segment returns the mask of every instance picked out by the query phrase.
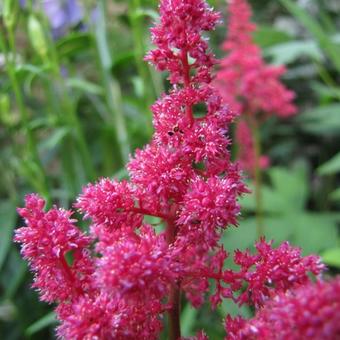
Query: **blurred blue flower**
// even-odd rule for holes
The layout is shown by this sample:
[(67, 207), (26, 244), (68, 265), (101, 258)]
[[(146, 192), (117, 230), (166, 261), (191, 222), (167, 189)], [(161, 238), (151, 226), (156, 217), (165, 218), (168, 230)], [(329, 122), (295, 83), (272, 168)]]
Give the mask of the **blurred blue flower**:
[[(69, 28), (73, 27), (79, 24), (83, 17), (83, 12), (82, 8), (76, 0), (40, 0), (39, 3), (42, 9), (45, 13), (49, 21), (51, 26), (52, 32), (54, 38), (58, 38), (66, 34)], [(20, 0), (20, 4), (23, 8), (25, 5), (27, 0)], [(37, 5), (38, 1), (32, 1)]]
[(76, 0), (44, 0), (43, 5), (44, 10), (50, 22), (54, 36), (57, 37), (64, 35), (69, 28), (78, 24), (81, 20), (83, 16), (82, 10)]

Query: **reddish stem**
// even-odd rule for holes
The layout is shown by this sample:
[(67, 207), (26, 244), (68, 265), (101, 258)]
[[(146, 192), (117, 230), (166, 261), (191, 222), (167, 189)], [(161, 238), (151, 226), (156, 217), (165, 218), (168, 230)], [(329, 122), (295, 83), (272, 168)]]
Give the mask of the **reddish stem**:
[(81, 288), (77, 285), (76, 279), (73, 274), (70, 268), (65, 259), (65, 253), (63, 253), (60, 258), (60, 262), (64, 271), (70, 282), (73, 289), (76, 291), (77, 295), (81, 295), (83, 293)]
[[(169, 340), (176, 340), (181, 337), (180, 322), (180, 291), (179, 284), (177, 283), (172, 286), (169, 297), (169, 302), (172, 308), (168, 311), (169, 317)], [(173, 221), (168, 221), (167, 225), (166, 234), (167, 243), (170, 245), (174, 242), (176, 234), (176, 230), (175, 225)]]

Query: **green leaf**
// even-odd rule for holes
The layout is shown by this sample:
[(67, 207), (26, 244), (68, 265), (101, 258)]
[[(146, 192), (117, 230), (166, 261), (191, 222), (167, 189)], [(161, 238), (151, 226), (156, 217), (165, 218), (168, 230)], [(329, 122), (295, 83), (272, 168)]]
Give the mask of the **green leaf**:
[(318, 173), (321, 175), (329, 175), (334, 174), (340, 171), (340, 151), (339, 153), (335, 155), (335, 156), (318, 168)]
[(187, 303), (183, 310), (181, 314), (181, 330), (184, 336), (188, 337), (193, 335), (193, 329), (197, 318), (198, 312), (198, 310), (192, 307), (190, 303)]
[(253, 34), (253, 36), (255, 43), (259, 45), (263, 48), (267, 47), (281, 43), (283, 43), (291, 40), (292, 38), (290, 35), (283, 31), (277, 29), (271, 26), (262, 25), (261, 24)]
[(70, 57), (75, 55), (79, 53), (79, 52), (88, 51), (92, 44), (92, 40), (91, 36), (87, 33), (73, 32), (73, 33), (68, 35), (61, 39), (57, 42), (56, 47), (58, 53), (61, 58), (66, 57)]
[(296, 121), (300, 124), (301, 129), (313, 134), (318, 135), (337, 135), (340, 130), (340, 103), (334, 103), (315, 108), (307, 111), (301, 114), (296, 117)]
[(71, 131), (69, 127), (61, 127), (55, 129), (48, 138), (47, 138), (40, 144), (40, 148), (43, 150), (49, 150), (54, 148), (60, 146), (60, 145), (62, 141)]
[(340, 268), (340, 247), (336, 248), (329, 249), (322, 253), (322, 257), (323, 261), (326, 265), (333, 266), (339, 268)]
[(35, 322), (27, 328), (25, 333), (27, 337), (28, 336), (31, 336), (45, 328), (46, 328), (57, 323), (57, 320), (54, 312), (50, 312), (40, 319)]
[(282, 201), (282, 207), (285, 207), (289, 211), (299, 211), (303, 210), (306, 203), (307, 198), (308, 194), (307, 171), (306, 167), (304, 163), (299, 163), (289, 170), (282, 168), (274, 167), (269, 170), (269, 174), (275, 193)]
[(308, 57), (314, 60), (318, 61), (322, 61), (323, 57), (321, 51), (317, 45), (314, 41), (310, 40), (299, 41), (295, 40), (296, 41), (292, 41), (275, 45), (269, 48), (265, 48), (264, 55), (272, 60), (273, 64), (279, 65), (283, 64), (286, 65), (293, 62), (302, 57)]
[(340, 46), (332, 41), (328, 34), (315, 19), (297, 4), (291, 0), (279, 0), (293, 16), (294, 15), (297, 20), (304, 25), (317, 41), (320, 46), (327, 55), (339, 72), (340, 70), (340, 61), (339, 57), (340, 51)]
[(159, 20), (159, 16), (158, 12), (151, 9), (146, 9), (140, 8), (134, 12), (134, 19), (136, 19), (144, 17), (149, 17), (155, 21)]
[(0, 203), (0, 272), (4, 263), (9, 250), (12, 243), (13, 234), (13, 230), (15, 225), (16, 217), (16, 208), (13, 202), (8, 201), (4, 201)]
[(248, 319), (252, 316), (252, 314), (249, 308), (245, 305), (239, 307), (233, 300), (229, 299), (224, 299), (220, 307), (219, 306), (219, 311), (222, 317), (224, 318), (229, 314), (233, 317), (238, 316), (238, 315)]
[(331, 193), (330, 198), (334, 201), (340, 201), (340, 188), (337, 189)]
[(304, 254), (317, 253), (326, 249), (337, 246), (337, 221), (339, 221), (340, 216), (329, 213), (320, 214), (322, 213), (305, 213), (294, 216), (294, 225), (295, 229), (292, 241), (294, 244), (301, 247)]
[(66, 81), (66, 85), (67, 87), (77, 89), (91, 94), (98, 95), (102, 95), (104, 91), (101, 87), (96, 84), (83, 79), (77, 78), (68, 78)]

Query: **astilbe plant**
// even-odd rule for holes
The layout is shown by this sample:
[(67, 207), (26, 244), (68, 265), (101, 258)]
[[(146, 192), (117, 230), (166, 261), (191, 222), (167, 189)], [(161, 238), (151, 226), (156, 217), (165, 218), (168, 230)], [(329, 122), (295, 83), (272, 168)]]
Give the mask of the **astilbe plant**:
[(226, 327), (229, 333), (229, 339), (238, 340), (255, 339), (262, 340), (291, 339), (291, 340), (310, 339), (315, 339), (332, 340), (340, 338), (340, 277), (328, 282), (307, 283), (294, 290), (290, 290), (285, 293), (278, 294), (275, 299), (269, 300), (253, 319), (247, 321), (239, 317), (232, 319), (229, 315), (226, 319)]
[[(74, 206), (87, 219), (91, 221), (88, 234), (77, 228), (72, 212), (54, 207), (45, 213), (43, 199), (34, 194), (26, 196), (26, 206), (17, 210), (27, 225), (16, 230), (15, 241), (22, 244), (21, 253), (29, 263), (35, 276), (33, 287), (39, 291), (41, 300), (56, 304), (56, 313), (60, 323), (56, 330), (60, 339), (157, 339), (162, 331), (164, 313), (169, 315), (169, 339), (177, 339), (181, 337), (179, 321), (181, 293), (196, 308), (201, 306), (210, 291), (210, 301), (213, 308), (219, 305), (223, 298), (230, 298), (241, 304), (246, 303), (260, 308), (276, 294), (283, 294), (290, 289), (309, 282), (308, 272), (319, 275), (324, 268), (316, 256), (301, 257), (299, 250), (285, 243), (276, 249), (262, 238), (257, 244), (255, 253), (237, 251), (233, 257), (240, 270), (225, 269), (225, 261), (228, 256), (220, 242), (222, 232), (230, 225), (236, 225), (240, 209), (236, 198), (247, 190), (241, 180), (237, 166), (230, 161), (228, 147), (230, 143), (227, 129), (234, 116), (223, 103), (219, 95), (211, 86), (211, 70), (215, 60), (201, 34), (214, 28), (219, 19), (219, 14), (215, 12), (202, 0), (163, 0), (160, 4), (160, 21), (152, 30), (152, 39), (157, 48), (145, 58), (160, 70), (168, 71), (173, 88), (152, 106), (155, 131), (151, 143), (142, 150), (138, 150), (127, 166), (131, 181), (119, 181), (105, 178), (85, 187)], [(195, 104), (204, 103), (207, 111), (204, 117), (196, 118), (194, 114)], [(145, 216), (157, 217), (163, 226), (161, 231), (146, 222)], [(200, 332), (196, 339), (206, 339), (205, 333)]]
[(239, 150), (239, 158), (242, 168), (254, 177), (255, 167), (265, 168), (270, 164), (267, 156), (255, 154), (260, 152), (256, 134), (256, 130), (269, 116), (274, 115), (281, 117), (289, 117), (298, 112), (293, 102), (295, 94), (284, 86), (280, 79), (286, 69), (282, 66), (275, 66), (266, 64), (262, 56), (261, 49), (254, 41), (252, 34), (256, 29), (256, 25), (251, 22), (252, 12), (247, 0), (230, 0), (228, 7), (228, 35), (222, 47), (228, 54), (221, 62), (219, 71), (217, 72), (215, 84), (225, 101), (229, 104), (231, 109), (235, 111), (240, 115), (236, 129), (236, 138)]

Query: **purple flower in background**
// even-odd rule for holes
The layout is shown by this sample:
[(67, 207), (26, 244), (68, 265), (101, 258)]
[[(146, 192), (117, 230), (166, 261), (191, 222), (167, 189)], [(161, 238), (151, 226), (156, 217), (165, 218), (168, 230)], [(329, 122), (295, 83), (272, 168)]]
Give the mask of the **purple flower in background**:
[[(79, 24), (83, 17), (83, 11), (77, 0), (43, 0), (39, 2), (34, 0), (35, 5), (38, 6), (39, 5), (46, 15), (49, 20), (51, 26), (52, 32), (54, 38), (58, 38), (66, 34), (68, 29)], [(23, 8), (26, 4), (26, 0), (20, 0), (20, 4)]]
[(43, 3), (43, 7), (46, 14), (49, 19), (52, 29), (53, 35), (56, 37), (60, 37), (66, 33), (67, 29), (78, 24), (81, 20), (83, 16), (82, 10), (80, 6), (76, 0), (44, 0)]

